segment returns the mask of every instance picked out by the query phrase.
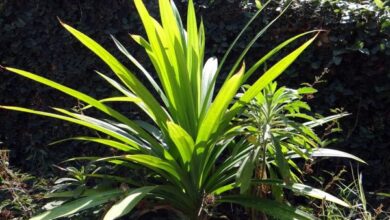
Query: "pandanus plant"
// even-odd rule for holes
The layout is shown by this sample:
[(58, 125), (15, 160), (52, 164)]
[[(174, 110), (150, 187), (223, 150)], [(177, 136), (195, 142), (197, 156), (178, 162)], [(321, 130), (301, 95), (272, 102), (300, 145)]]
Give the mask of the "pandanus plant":
[[(95, 41), (79, 31), (62, 22), (63, 27), (105, 62), (117, 77), (115, 80), (102, 73), (96, 72), (108, 83), (122, 95), (98, 100), (86, 94), (33, 73), (10, 67), (4, 67), (7, 71), (15, 73), (51, 87), (69, 95), (87, 104), (82, 113), (54, 107), (52, 112), (47, 112), (12, 106), (1, 106), (1, 108), (34, 114), (59, 119), (89, 128), (100, 133), (99, 137), (85, 136), (69, 138), (74, 140), (94, 142), (119, 151), (120, 156), (78, 158), (96, 163), (103, 162), (125, 167), (143, 166), (154, 176), (159, 177), (159, 181), (151, 181), (142, 186), (134, 180), (121, 176), (103, 174), (99, 176), (120, 182), (110, 188), (97, 186), (78, 193), (67, 191), (52, 195), (66, 200), (66, 202), (31, 219), (52, 219), (68, 216), (87, 209), (116, 201), (104, 214), (104, 219), (116, 219), (129, 213), (143, 198), (153, 198), (166, 203), (190, 219), (208, 218), (203, 209), (210, 203), (215, 205), (226, 202), (250, 207), (280, 219), (313, 219), (311, 215), (290, 206), (283, 202), (244, 194), (233, 196), (228, 192), (240, 186), (240, 181), (236, 181), (236, 175), (244, 159), (249, 157), (251, 151), (245, 144), (235, 141), (235, 137), (241, 135), (240, 130), (233, 121), (263, 89), (293, 63), (296, 58), (314, 41), (316, 36), (312, 37), (279, 61), (261, 75), (240, 97), (236, 98), (239, 89), (259, 68), (266, 60), (297, 39), (319, 31), (311, 31), (298, 35), (283, 42), (265, 55), (248, 69), (242, 60), (255, 41), (275, 22), (277, 18), (271, 22), (254, 37), (230, 69), (220, 89), (216, 88), (217, 77), (223, 69), (226, 58), (240, 37), (268, 3), (264, 4), (250, 21), (232, 44), (219, 64), (216, 58), (209, 58), (204, 64), (205, 34), (203, 23), (197, 21), (193, 1), (189, 0), (188, 7), (186, 28), (173, 1), (159, 0), (160, 22), (152, 17), (141, 0), (133, 0), (146, 32), (147, 38), (137, 35), (131, 35), (132, 39), (144, 49), (155, 70), (151, 71), (143, 67), (120, 42), (113, 38), (117, 47), (127, 57), (150, 84), (146, 86), (135, 74)], [(143, 121), (136, 121), (127, 117), (110, 106), (111, 102), (125, 102), (134, 104), (149, 117)], [(349, 205), (321, 191), (314, 191), (308, 186), (301, 193), (335, 201), (342, 205)], [(91, 107), (107, 115), (107, 119), (101, 119), (87, 115)], [(252, 181), (250, 174), (245, 181)], [(120, 188), (120, 183), (128, 185)], [(283, 185), (283, 181), (276, 184)]]

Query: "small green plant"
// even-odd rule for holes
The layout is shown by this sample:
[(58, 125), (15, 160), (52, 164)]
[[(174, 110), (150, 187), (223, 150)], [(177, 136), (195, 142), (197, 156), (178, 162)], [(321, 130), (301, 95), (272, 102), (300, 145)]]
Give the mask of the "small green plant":
[[(305, 186), (301, 184), (300, 176), (305, 172), (293, 161), (297, 158), (302, 158), (308, 161), (316, 157), (341, 156), (353, 159), (365, 163), (358, 158), (346, 153), (331, 149), (323, 148), (327, 142), (318, 137), (313, 129), (318, 126), (332, 122), (348, 114), (340, 113), (326, 117), (310, 116), (311, 108), (304, 100), (305, 97), (318, 91), (312, 87), (303, 87), (296, 90), (284, 87), (277, 88), (277, 83), (272, 83), (254, 98), (242, 114), (239, 115), (237, 122), (243, 130), (245, 146), (249, 149), (249, 156), (243, 160), (237, 173), (237, 181), (240, 185), (240, 190), (242, 194), (254, 194), (260, 197), (266, 197), (271, 193), (274, 198), (278, 201), (284, 201), (284, 197), (283, 188), (288, 188), (299, 194)], [(326, 196), (328, 200), (343, 206), (348, 206), (348, 204), (329, 195)], [(324, 194), (311, 195), (320, 199), (324, 197)], [(257, 219), (255, 212), (253, 210), (252, 215), (252, 219)]]
[[(96, 164), (103, 162), (116, 166), (128, 168), (129, 172), (142, 168), (148, 169), (146, 182), (140, 183), (133, 179), (118, 175), (99, 174), (98, 170), (89, 176), (76, 169), (71, 169), (83, 190), (72, 190), (50, 194), (48, 197), (60, 197), (64, 202), (58, 206), (31, 219), (52, 219), (69, 216), (87, 209), (99, 207), (107, 203), (103, 219), (116, 219), (129, 213), (143, 198), (150, 198), (165, 203), (184, 214), (188, 219), (207, 219), (206, 207), (226, 203), (233, 203), (251, 208), (280, 219), (313, 219), (311, 215), (289, 205), (281, 200), (277, 201), (248, 194), (234, 195), (228, 193), (239, 187), (243, 189), (243, 184), (252, 184), (259, 180), (252, 181), (252, 174), (240, 176), (237, 183), (237, 174), (248, 157), (258, 160), (257, 155), (252, 153), (255, 147), (236, 140), (242, 136), (244, 127), (236, 124), (234, 119), (238, 117), (253, 100), (259, 97), (264, 88), (292, 64), (297, 57), (314, 41), (316, 36), (311, 38), (271, 67), (236, 99), (239, 90), (249, 77), (253, 75), (266, 60), (295, 40), (319, 31), (312, 31), (301, 34), (287, 40), (276, 47), (259, 60), (247, 70), (243, 60), (246, 54), (253, 44), (272, 24), (277, 18), (271, 22), (257, 34), (234, 63), (220, 89), (216, 89), (216, 81), (232, 48), (248, 26), (269, 2), (265, 3), (250, 21), (230, 47), (220, 63), (213, 57), (204, 62), (205, 38), (203, 23), (198, 24), (192, 0), (188, 4), (186, 30), (173, 1), (159, 0), (160, 22), (151, 16), (141, 0), (134, 1), (146, 32), (147, 38), (137, 35), (131, 35), (132, 39), (144, 49), (154, 67), (159, 83), (152, 76), (126, 49), (120, 42), (113, 38), (118, 48), (138, 69), (149, 82), (154, 91), (150, 91), (133, 72), (128, 69), (95, 41), (67, 24), (61, 23), (67, 30), (104, 61), (116, 75), (120, 81), (113, 79), (102, 73), (97, 73), (122, 95), (98, 100), (86, 94), (24, 70), (7, 67), (5, 69), (61, 91), (85, 103), (82, 114), (59, 108), (53, 108), (55, 113), (39, 111), (26, 108), (10, 106), (1, 106), (2, 108), (59, 119), (90, 128), (101, 133), (99, 137), (86, 136), (69, 138), (73, 140), (95, 142), (120, 151), (121, 156), (76, 158), (72, 160), (86, 160)], [(322, 191), (295, 182), (282, 173), (282, 179), (276, 177), (266, 183), (279, 187), (291, 189), (305, 195), (332, 201), (344, 206), (348, 204)], [(111, 102), (129, 102), (139, 107), (149, 118), (143, 121), (134, 121), (109, 106)], [(90, 178), (96, 177), (113, 180), (116, 184), (97, 184), (93, 187), (85, 187), (85, 177)], [(275, 145), (274, 160), (281, 171), (286, 172), (279, 160), (285, 156), (280, 154), (281, 147)], [(87, 115), (89, 108), (95, 108), (110, 118), (101, 119)], [(312, 123), (322, 123), (320, 119)]]
[[(294, 168), (298, 173), (302, 173), (292, 159), (298, 157), (307, 159), (312, 156), (319, 156), (312, 153), (319, 149), (324, 150), (322, 140), (315, 133), (312, 129), (318, 126), (345, 116), (346, 112), (324, 118), (316, 118), (303, 112), (310, 112), (310, 106), (302, 99), (304, 95), (312, 94), (317, 91), (311, 87), (303, 87), (297, 90), (282, 87), (277, 89), (277, 83), (272, 83), (257, 95), (240, 117), (241, 124), (246, 130), (248, 134), (247, 140), (253, 148), (252, 157), (246, 158), (241, 167), (241, 172), (238, 173), (239, 179), (245, 182), (248, 178), (246, 175), (253, 173), (253, 168), (259, 170), (259, 179), (266, 179), (268, 173), (275, 177), (276, 172), (280, 174), (285, 182), (299, 182), (299, 179), (290, 168)], [(241, 191), (246, 191), (248, 184), (241, 183)]]
[[(316, 178), (315, 179), (324, 186), (322, 190), (327, 191), (331, 190), (336, 192), (339, 197), (351, 202), (351, 208), (347, 209), (335, 206), (335, 205), (326, 201), (322, 201), (320, 204), (316, 204), (318, 212), (317, 214), (320, 218), (327, 219), (360, 219), (365, 220), (386, 219), (390, 219), (390, 213), (382, 208), (384, 208), (383, 204), (381, 204), (376, 208), (372, 207), (368, 202), (366, 198), (366, 192), (363, 187), (363, 175), (358, 171), (355, 173), (352, 168), (350, 173), (345, 168), (336, 174), (331, 172), (327, 172), (331, 177), (330, 181), (325, 184), (322, 179)], [(346, 174), (350, 174), (352, 177), (352, 182), (348, 184), (344, 178)]]

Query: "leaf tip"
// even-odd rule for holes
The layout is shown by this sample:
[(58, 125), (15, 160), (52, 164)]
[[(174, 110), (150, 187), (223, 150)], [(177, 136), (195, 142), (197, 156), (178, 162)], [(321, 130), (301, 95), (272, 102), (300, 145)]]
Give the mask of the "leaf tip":
[(239, 75), (243, 75), (245, 71), (246, 65), (244, 60), (243, 63), (240, 69), (237, 74)]
[(0, 64), (0, 72), (4, 72), (8, 69)]
[(4, 66), (0, 65), (0, 72), (10, 71), (13, 72), (14, 68)]
[(62, 26), (69, 31), (72, 30), (72, 27), (65, 23), (57, 16), (57, 19), (61, 25)]
[(56, 16), (58, 17), (56, 17), (59, 22), (63, 27), (65, 24), (60, 18), (61, 17)]

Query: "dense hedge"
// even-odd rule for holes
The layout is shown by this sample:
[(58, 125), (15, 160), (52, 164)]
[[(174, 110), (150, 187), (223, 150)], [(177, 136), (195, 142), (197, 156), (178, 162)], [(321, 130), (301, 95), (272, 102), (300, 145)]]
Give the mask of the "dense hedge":
[[(369, 187), (381, 189), (389, 187), (390, 171), (390, 68), (389, 15), (388, 8), (380, 9), (373, 5), (364, 5), (342, 1), (320, 3), (314, 0), (295, 3), (287, 12), (255, 46), (246, 59), (247, 64), (259, 57), (282, 40), (307, 30), (322, 28), (329, 31), (323, 33), (315, 43), (280, 80), (286, 85), (295, 87), (304, 82), (313, 82), (315, 78), (325, 72), (323, 79), (327, 82), (317, 85), (321, 90), (312, 102), (316, 112), (328, 114), (330, 108), (343, 108), (353, 114), (342, 122), (343, 132), (340, 136), (343, 140), (336, 145), (365, 159), (371, 165), (364, 167)], [(88, 34), (108, 48), (113, 53), (120, 56), (108, 34), (113, 34), (126, 44), (137, 58), (143, 60), (144, 54), (136, 45), (129, 40), (127, 33), (142, 33), (132, 2), (128, 0), (106, 1), (41, 1), (5, 0), (0, 3), (0, 64), (22, 68), (42, 75), (98, 97), (104, 97), (111, 90), (93, 73), (95, 69), (108, 72), (99, 60), (61, 28), (57, 21), (57, 17)], [(97, 152), (86, 145), (77, 148), (69, 144), (47, 150), (46, 145), (52, 141), (71, 136), (86, 131), (56, 121), (0, 110), (0, 142), (12, 150), (13, 163), (26, 169), (48, 169), (50, 164), (81, 152), (87, 154)], [(208, 38), (207, 42), (208, 54), (220, 57), (254, 11), (253, 6), (246, 1), (198, 1), (198, 10), (205, 22)], [(0, 104), (17, 105), (45, 109), (49, 106), (77, 107), (79, 103), (57, 92), (8, 73), (3, 73), (0, 79)], [(280, 5), (273, 3), (258, 20), (234, 50), (236, 55), (257, 31), (276, 16)], [(176, 1), (180, 8), (185, 8), (185, 2)], [(133, 112), (128, 106), (120, 106), (124, 111)], [(148, 6), (156, 7), (155, 2), (151, 1)]]

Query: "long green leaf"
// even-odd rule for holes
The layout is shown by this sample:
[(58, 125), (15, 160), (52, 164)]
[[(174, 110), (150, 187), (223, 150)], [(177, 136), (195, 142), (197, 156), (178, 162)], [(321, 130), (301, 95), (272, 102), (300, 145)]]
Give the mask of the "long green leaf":
[(104, 220), (113, 220), (125, 215), (129, 213), (146, 195), (154, 189), (157, 188), (154, 186), (146, 186), (148, 187), (143, 187), (132, 190), (127, 193), (126, 197), (112, 206), (105, 215), (103, 219)]
[(236, 45), (241, 37), (245, 32), (248, 28), (253, 22), (260, 14), (265, 7), (272, 1), (270, 0), (268, 0), (255, 14), (246, 24), (241, 31), (237, 36), (233, 42), (232, 42), (227, 50), (224, 55), (222, 59), (216, 75), (219, 73), (224, 65), (226, 60), (230, 54), (235, 45)]
[(179, 154), (178, 156), (179, 156), (183, 165), (187, 167), (188, 170), (189, 166), (189, 163), (191, 159), (192, 154), (194, 147), (194, 142), (191, 136), (181, 127), (173, 122), (168, 122), (167, 125), (168, 125), (168, 129), (169, 135), (173, 142), (174, 142), (175, 146), (171, 146), (169, 147), (176, 148)]
[(163, 125), (168, 118), (166, 114), (162, 109), (159, 103), (154, 97), (135, 75), (132, 73), (124, 66), (113, 56), (106, 50), (96, 42), (90, 38), (86, 35), (66, 24), (61, 22), (64, 27), (81, 42), (92, 51), (102, 59), (122, 81), (126, 86), (145, 102), (146, 105), (153, 111), (155, 118), (157, 118), (162, 128), (166, 127)]
[(315, 40), (316, 36), (315, 36), (309, 40), (302, 45), (298, 48), (286, 56), (274, 65), (259, 78), (241, 97), (238, 102), (237, 102), (231, 107), (229, 111), (226, 115), (224, 121), (225, 126), (240, 110), (240, 109), (248, 103), (255, 97), (259, 94), (262, 89), (271, 82), (289, 67), (307, 47)]
[(140, 127), (135, 123), (120, 113), (106, 105), (91, 97), (85, 94), (55, 82), (48, 79), (26, 71), (13, 68), (6, 67), (7, 70), (18, 74), (25, 77), (46, 85), (56, 89), (67, 94), (87, 103), (95, 107), (101, 111), (123, 123), (127, 124), (132, 130), (135, 134), (140, 136), (154, 145), (158, 145), (157, 144), (156, 140)]
[[(110, 97), (108, 98), (107, 98), (99, 100), (99, 102), (103, 103), (118, 102), (134, 102), (132, 103), (142, 102), (142, 100), (136, 97)], [(80, 110), (86, 110), (93, 107), (92, 105), (88, 105), (84, 107)]]
[[(265, 7), (272, 1), (268, 0), (263, 6), (263, 7), (259, 9), (256, 13), (247, 23), (235, 39), (230, 45), (226, 52), (225, 53), (214, 75), (212, 76), (211, 80), (212, 81), (208, 84), (215, 85), (217, 78), (225, 63), (232, 50), (237, 43), (238, 41), (248, 28), (253, 22), (260, 14)], [(205, 93), (205, 100), (210, 100), (213, 96), (213, 91), (214, 87), (213, 86), (209, 86), (206, 91), (202, 91), (202, 93)], [(241, 60), (236, 60), (238, 61), (234, 64), (236, 69), (242, 60), (241, 58)], [(234, 71), (233, 70), (229, 73), (229, 77), (226, 78), (229, 79), (232, 73), (233, 75)], [(201, 117), (205, 111), (206, 110), (202, 110), (201, 113)], [(245, 53), (242, 53), (241, 57), (245, 57)], [(266, 28), (261, 31), (264, 31), (264, 33), (267, 28), (266, 26)], [(203, 106), (200, 107), (204, 108)]]
[(172, 161), (173, 159), (169, 152), (160, 144), (154, 145), (145, 144), (144, 141), (141, 140), (137, 137), (125, 131), (131, 131), (131, 128), (124, 124), (121, 124), (113, 122), (100, 120), (86, 115), (74, 113), (68, 111), (64, 109), (58, 108), (53, 108), (53, 109), (62, 113), (81, 120), (90, 124), (96, 125), (96, 126), (108, 129), (110, 131), (114, 131), (127, 137), (128, 139), (133, 141), (138, 144), (138, 145), (148, 149), (151, 148), (152, 150), (155, 154), (165, 158), (168, 160)]
[(266, 199), (256, 198), (258, 197), (240, 196), (225, 196), (220, 199), (216, 201), (219, 203), (232, 203), (241, 205), (248, 208), (252, 208), (265, 213), (266, 214), (282, 220), (291, 220), (295, 219), (302, 220), (311, 220), (316, 218), (300, 210), (278, 202)]
[[(136, 95), (129, 91), (119, 83), (111, 78), (97, 71), (96, 71), (100, 76), (115, 88), (122, 93), (131, 99), (133, 99), (135, 104), (137, 104), (156, 124), (158, 124), (157, 118), (155, 118), (155, 116), (151, 110), (144, 102), (141, 98), (137, 97)], [(169, 117), (168, 113), (167, 116)], [(164, 111), (166, 110), (164, 109), (163, 109)]]
[[(245, 65), (243, 65), (240, 71), (229, 79), (222, 87), (219, 92), (217, 96), (211, 105), (209, 109), (201, 123), (196, 141), (196, 143), (200, 143), (209, 141), (209, 139), (212, 135), (218, 128), (220, 122), (223, 117), (226, 110), (231, 102), (237, 91), (242, 82), (243, 74), (245, 70)], [(199, 154), (202, 150), (198, 152)]]
[(58, 119), (70, 122), (84, 126), (95, 130), (104, 133), (121, 141), (137, 148), (139, 148), (138, 144), (133, 140), (125, 135), (126, 132), (123, 131), (119, 133), (118, 132), (120, 129), (113, 130), (94, 124), (81, 120), (74, 118), (56, 114), (40, 111), (33, 110), (25, 108), (18, 107), (12, 106), (0, 106), (0, 108), (6, 109), (23, 112), (33, 114), (49, 117)]
[[(193, 0), (188, 1), (187, 20), (187, 30), (188, 34), (187, 35), (187, 62), (186, 60), (188, 70), (190, 75), (189, 77), (191, 84), (191, 90), (192, 94), (197, 94), (197, 97), (193, 100), (195, 104), (194, 109), (198, 110), (198, 103), (200, 103), (201, 85), (201, 75), (199, 63), (203, 62), (203, 58), (200, 53), (199, 47), (200, 45), (198, 31), (197, 22)], [(195, 114), (196, 118), (199, 114)]]
[(60, 206), (45, 212), (37, 216), (31, 218), (30, 220), (50, 220), (68, 216), (74, 214), (83, 210), (91, 208), (108, 202), (112, 199), (117, 197), (124, 192), (120, 190), (111, 190), (104, 192), (99, 192), (95, 194), (72, 201), (64, 204)]
[(175, 164), (173, 164), (173, 162), (163, 160), (160, 158), (149, 155), (135, 154), (137, 155), (127, 155), (117, 158), (122, 158), (126, 160), (132, 161), (143, 165), (151, 169), (165, 177), (170, 180), (171, 180), (172, 183), (181, 185), (181, 181), (183, 180), (182, 176), (180, 172), (180, 168)]
[(282, 146), (277, 138), (273, 137), (273, 136), (271, 133), (274, 149), (275, 147), (276, 164), (281, 175), (285, 181), (290, 181), (290, 168), (286, 159), (284, 156), (282, 149)]
[[(252, 47), (255, 42), (270, 28), (273, 24), (274, 23), (286, 12), (290, 5), (292, 1), (289, 1), (285, 7), (279, 14), (278, 16), (277, 16), (271, 21), (261, 30), (257, 33), (255, 37), (247, 44), (244, 50), (240, 55), (239, 58), (236, 59), (234, 65), (228, 75), (229, 78), (236, 70), (237, 69), (247, 53)], [(267, 1), (266, 5), (268, 3)], [(265, 7), (264, 5), (263, 9)]]
[(218, 130), (222, 119), (228, 107), (235, 95), (241, 84), (243, 76), (245, 69), (245, 65), (243, 65), (240, 71), (236, 74), (231, 77), (222, 87), (214, 101), (211, 105), (200, 125), (196, 142), (195, 152), (193, 162), (194, 169), (196, 169), (199, 174), (193, 174), (193, 178), (198, 179), (200, 186), (203, 182), (203, 172), (207, 165), (211, 155), (212, 148), (207, 149), (211, 141), (216, 141), (212, 138)]
[(255, 165), (253, 159), (253, 155), (251, 155), (244, 159), (244, 160), (242, 164), (238, 170), (237, 173), (236, 183), (240, 185), (240, 193), (243, 194), (247, 192), (250, 186), (250, 179), (252, 178)]
[(299, 183), (293, 183), (291, 184), (285, 183), (279, 180), (254, 180), (251, 182), (255, 183), (268, 184), (272, 185), (276, 185), (284, 188), (289, 189), (296, 193), (318, 199), (322, 200), (326, 200), (340, 205), (346, 207), (351, 207), (351, 205), (336, 197), (319, 189), (314, 188), (310, 186)]
[[(177, 105), (172, 89), (176, 87), (172, 83), (172, 79), (168, 76), (168, 72), (165, 60), (167, 59), (164, 57), (165, 49), (164, 45), (162, 43), (159, 39), (156, 28), (157, 22), (151, 17), (146, 8), (142, 0), (134, 0), (135, 5), (140, 17), (148, 37), (150, 49), (148, 53), (159, 77), (164, 90), (167, 97), (170, 102), (170, 109), (177, 109)], [(141, 41), (139, 42), (144, 44), (146, 42)], [(175, 112), (171, 112), (171, 114), (175, 114)]]
[(149, 81), (156, 91), (160, 96), (162, 100), (166, 106), (170, 106), (169, 105), (168, 101), (164, 93), (160, 87), (154, 79), (146, 69), (134, 58), (120, 42), (113, 36), (111, 36), (119, 50), (138, 68), (145, 76)]
[(271, 57), (281, 50), (282, 49), (290, 44), (296, 40), (311, 33), (317, 32), (319, 32), (315, 30), (313, 31), (309, 31), (295, 36), (283, 42), (277, 46), (275, 47), (265, 55), (252, 66), (245, 74), (244, 79), (244, 83), (259, 67)]
[[(240, 101), (236, 104), (238, 105), (242, 103), (247, 103), (251, 100), (267, 85), (271, 82), (289, 67), (298, 57), (314, 40), (317, 36), (315, 36), (309, 40), (302, 45), (291, 53), (278, 62), (274, 65), (259, 78), (244, 94), (240, 99)], [(233, 107), (233, 109), (235, 108), (237, 107)]]
[(349, 115), (349, 113), (342, 113), (334, 115), (333, 115), (326, 117), (314, 120), (311, 120), (307, 122), (306, 122), (302, 124), (308, 127), (313, 128), (315, 127), (324, 125), (326, 123), (339, 119), (343, 117), (345, 117)]
[(83, 137), (74, 137), (61, 140), (50, 143), (49, 145), (53, 145), (68, 141), (74, 141), (72, 140), (83, 141), (92, 142), (101, 144), (120, 150), (126, 152), (136, 151), (140, 151), (140, 148), (138, 147), (132, 146), (116, 141), (108, 139), (103, 138), (93, 137), (81, 136)]
[[(333, 149), (325, 148), (316, 148), (310, 151), (309, 151), (305, 149), (299, 149), (304, 153), (309, 155), (307, 156), (314, 157), (336, 157), (352, 159), (361, 163), (367, 164), (365, 161), (358, 157), (348, 153), (341, 151)], [(295, 153), (296, 152), (289, 152), (286, 154), (286, 158), (287, 157), (290, 159), (300, 158), (301, 157), (300, 155)], [(269, 159), (272, 159), (268, 161), (270, 161), (273, 159), (271, 158)]]
[(214, 92), (215, 83), (213, 80), (217, 72), (216, 73), (218, 66), (218, 62), (216, 57), (212, 57), (207, 60), (204, 66), (202, 74), (202, 80), (200, 93), (200, 102), (198, 107), (199, 109), (198, 110), (199, 118), (202, 118), (204, 114), (209, 107), (211, 103), (213, 97), (212, 96)]
[(358, 157), (348, 153), (341, 151), (333, 149), (325, 148), (316, 148), (318, 149), (314, 149), (310, 155), (310, 156), (315, 157), (337, 157), (353, 159), (354, 160), (364, 164), (368, 164), (365, 161)]

